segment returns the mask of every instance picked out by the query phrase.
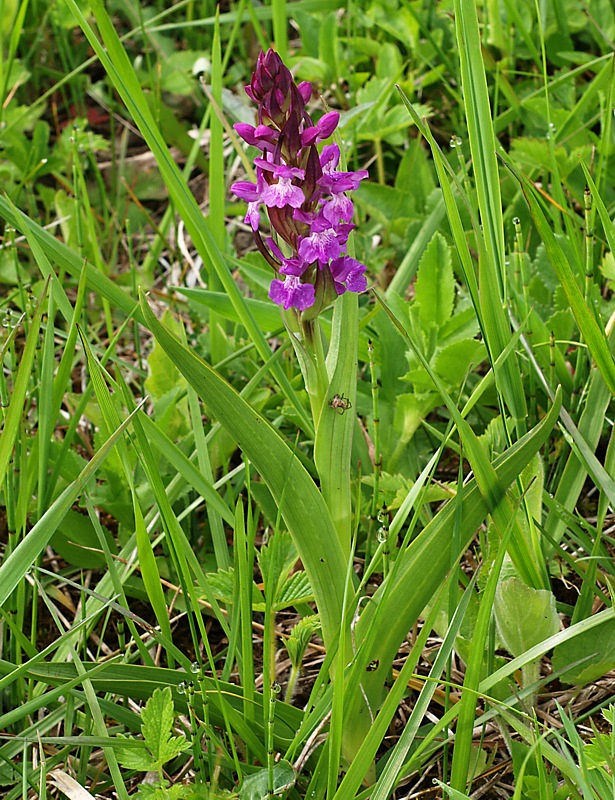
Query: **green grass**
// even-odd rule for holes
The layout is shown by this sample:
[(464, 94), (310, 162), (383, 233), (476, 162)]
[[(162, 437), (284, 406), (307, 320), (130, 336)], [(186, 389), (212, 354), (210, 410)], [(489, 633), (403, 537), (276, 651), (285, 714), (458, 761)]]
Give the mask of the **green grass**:
[[(612, 515), (615, 504), (613, 424), (615, 284), (615, 171), (613, 127), (615, 13), (603, 0), (507, 3), (302, 0), (261, 5), (197, 3), (17, 3), (4, 1), (0, 34), (0, 219), (0, 354), (0, 793), (7, 798), (74, 796), (77, 785), (92, 796), (129, 798), (274, 797), (344, 800), (414, 796), (465, 798), (494, 787), (516, 799), (603, 798), (613, 796), (613, 712), (607, 675), (615, 666)], [(356, 225), (347, 251), (368, 266), (369, 291), (345, 295), (308, 324), (282, 314), (267, 296), (272, 271), (254, 245), (229, 184), (252, 177), (253, 149), (244, 147), (231, 125), (254, 120), (255, 109), (245, 94), (259, 50), (273, 44), (298, 80), (313, 82), (310, 114), (339, 110), (337, 137), (345, 169), (369, 169), (370, 177), (354, 195)]]

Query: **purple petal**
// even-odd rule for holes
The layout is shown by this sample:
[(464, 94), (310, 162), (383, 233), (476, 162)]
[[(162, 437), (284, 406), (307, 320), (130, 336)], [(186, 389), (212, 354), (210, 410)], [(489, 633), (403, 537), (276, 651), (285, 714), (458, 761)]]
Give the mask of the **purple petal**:
[(254, 231), (258, 230), (260, 223), (260, 214), (259, 210), (260, 206), (260, 202), (252, 202), (248, 204), (247, 211), (246, 215), (244, 219), (244, 223), (249, 224)]
[(340, 151), (338, 145), (334, 143), (323, 147), (320, 157), (321, 166), (323, 170), (328, 172), (336, 168), (340, 158)]
[(352, 201), (345, 194), (341, 193), (335, 195), (323, 205), (322, 212), (324, 216), (334, 227), (343, 220), (348, 222), (353, 218), (354, 208)]
[(290, 206), (294, 208), (298, 208), (304, 203), (305, 199), (303, 192), (300, 187), (294, 186), (289, 179), (284, 178), (280, 178), (278, 182), (270, 185), (263, 191), (261, 198), (262, 202), (268, 207), (273, 207), (282, 208), (286, 206)]
[(302, 239), (299, 245), (298, 251), (300, 256), (308, 263), (317, 261), (322, 265), (326, 264), (329, 260), (337, 258), (340, 254), (341, 246), (335, 231), (332, 227), (321, 231), (317, 231)]
[(366, 170), (362, 170), (350, 172), (340, 172), (323, 168), (323, 175), (317, 182), (320, 187), (333, 194), (337, 194), (356, 190), (363, 179), (367, 178), (369, 174)]
[(305, 262), (297, 255), (291, 258), (286, 258), (275, 241), (270, 236), (267, 240), (267, 244), (273, 254), (280, 262), (279, 272), (285, 275), (292, 275), (300, 277), (306, 270), (309, 265)]
[(273, 170), (273, 174), (275, 178), (286, 178), (284, 179), (298, 178), (302, 180), (305, 178), (305, 171), (297, 167), (290, 167), (284, 164), (276, 164)]
[(272, 280), (269, 292), (269, 296), (272, 301), (286, 309), (293, 307), (303, 311), (312, 306), (314, 302), (314, 286), (311, 284), (301, 284), (299, 278), (294, 276), (287, 276), (283, 282), (277, 279)]
[(346, 255), (333, 260), (329, 267), (332, 276), (336, 285), (336, 291), (340, 294), (344, 292), (337, 288), (345, 286), (347, 290), (359, 293), (367, 290), (367, 282), (364, 274), (367, 267), (357, 260)]
[(296, 221), (304, 223), (310, 225), (314, 222), (315, 216), (313, 212), (307, 212), (297, 209), (293, 213), (293, 217)]
[(260, 194), (259, 190), (255, 184), (245, 181), (233, 183), (231, 187), (231, 192), (240, 198), (250, 202), (254, 202), (260, 199)]

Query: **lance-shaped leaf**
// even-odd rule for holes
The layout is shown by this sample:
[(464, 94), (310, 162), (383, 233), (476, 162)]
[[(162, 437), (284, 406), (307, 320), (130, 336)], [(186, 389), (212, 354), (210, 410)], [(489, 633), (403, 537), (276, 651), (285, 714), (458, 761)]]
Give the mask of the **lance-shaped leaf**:
[(309, 577), (322, 621), (323, 637), (327, 646), (332, 644), (339, 630), (343, 597), (346, 563), (331, 516), (322, 496), (311, 478), (291, 449), (265, 418), (260, 415), (223, 379), (205, 362), (173, 336), (156, 318), (144, 300), (141, 307), (148, 326), (160, 344), (202, 399), (207, 409), (230, 434), (263, 478), (276, 501)]

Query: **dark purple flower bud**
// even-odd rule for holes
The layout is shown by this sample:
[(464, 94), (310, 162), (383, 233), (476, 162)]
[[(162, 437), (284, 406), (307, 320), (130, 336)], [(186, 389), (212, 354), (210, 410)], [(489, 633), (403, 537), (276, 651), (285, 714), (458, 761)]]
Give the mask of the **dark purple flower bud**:
[(312, 94), (312, 87), (311, 82), (305, 81), (298, 84), (297, 88), (303, 100), (304, 104), (307, 104), (311, 98)]
[(340, 114), (336, 111), (332, 111), (327, 113), (318, 121), (317, 126), (319, 130), (319, 139), (323, 140), (330, 137), (339, 124)]
[(265, 125), (259, 125), (255, 127), (246, 123), (236, 123), (233, 127), (241, 138), (248, 144), (256, 147), (262, 150), (266, 149), (273, 149), (273, 146), (279, 136), (276, 131)]
[(318, 140), (319, 136), (319, 130), (317, 126), (313, 126), (304, 130), (300, 135), (300, 142), (302, 147), (307, 147), (314, 144)]
[(339, 112), (327, 112), (319, 121), (315, 126), (309, 127), (304, 130), (301, 135), (301, 145), (304, 147), (312, 145), (317, 141), (320, 141), (330, 137), (337, 126), (339, 119)]

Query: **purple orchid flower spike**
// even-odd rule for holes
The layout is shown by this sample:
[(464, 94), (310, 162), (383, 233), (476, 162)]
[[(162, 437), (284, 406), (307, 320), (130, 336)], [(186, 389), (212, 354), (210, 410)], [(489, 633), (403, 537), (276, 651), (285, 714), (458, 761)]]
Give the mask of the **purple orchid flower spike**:
[[(339, 122), (339, 112), (327, 112), (315, 124), (305, 108), (312, 96), (312, 87), (309, 82), (295, 83), (291, 73), (274, 50), (259, 53), (256, 68), (246, 92), (258, 106), (257, 126), (242, 123), (235, 125), (236, 132), (246, 143), (259, 149), (261, 153), (255, 160), (256, 184), (245, 181), (236, 182), (230, 189), (236, 196), (249, 202), (245, 220), (252, 228), (258, 248), (276, 272), (268, 296), (285, 309), (294, 308), (305, 320), (315, 318), (322, 309), (345, 291), (362, 292), (366, 290), (365, 266), (345, 253), (348, 236), (352, 229), (353, 203), (346, 193), (356, 189), (368, 175), (367, 171), (342, 172), (337, 170), (341, 152), (336, 144), (326, 145), (319, 154), (317, 144), (331, 137)], [(264, 242), (259, 231), (261, 206), (267, 212), (273, 235)]]

